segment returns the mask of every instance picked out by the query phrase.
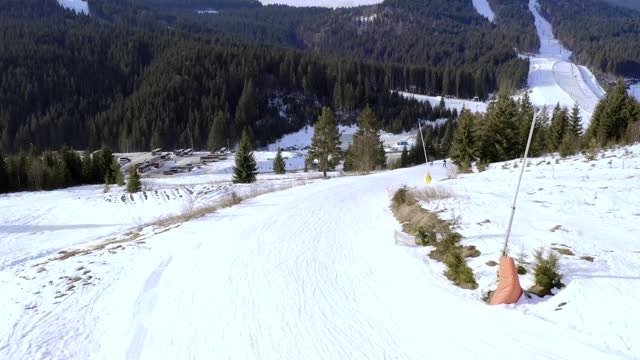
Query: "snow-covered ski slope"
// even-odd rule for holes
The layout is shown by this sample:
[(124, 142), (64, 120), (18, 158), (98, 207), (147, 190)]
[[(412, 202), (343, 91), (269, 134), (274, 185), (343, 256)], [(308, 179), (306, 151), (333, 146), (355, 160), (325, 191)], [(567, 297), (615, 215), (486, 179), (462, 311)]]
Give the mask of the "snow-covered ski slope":
[(489, 3), (488, 0), (472, 0), (473, 7), (475, 8), (478, 13), (488, 19), (490, 22), (494, 22), (495, 16), (495, 14), (491, 8)]
[[(483, 102), (463, 99), (455, 98), (445, 98), (445, 107), (451, 109), (456, 109), (459, 113), (463, 107), (472, 111), (473, 112), (478, 112), (482, 113), (486, 112), (487, 104)], [(419, 101), (428, 101), (432, 107), (438, 106), (441, 100), (441, 96), (433, 96), (423, 95), (400, 91), (399, 94), (405, 97), (409, 98), (413, 98)]]
[(72, 10), (77, 11), (75, 12), (80, 13), (88, 15), (89, 13), (88, 3), (87, 1), (79, 0), (58, 0), (58, 3), (63, 7)]
[(535, 25), (541, 44), (538, 56), (530, 57), (530, 70), (528, 80), (528, 85), (530, 89), (532, 102), (539, 107), (546, 105), (552, 107), (558, 104), (571, 108), (576, 102), (580, 108), (584, 127), (587, 127), (599, 100), (605, 93), (589, 69), (583, 66), (577, 66), (570, 61), (572, 53), (564, 47), (554, 36), (551, 24), (540, 14), (538, 0), (529, 0), (529, 9), (535, 17)]
[[(527, 167), (512, 238), (512, 253), (529, 252), (541, 245), (571, 248), (575, 256), (562, 256), (561, 265), (567, 287), (550, 299), (522, 299), (518, 305), (491, 307), (480, 301), (483, 292), (495, 285), (497, 269), (484, 264), (498, 257), (519, 168), (494, 163), (488, 171), (447, 180), (447, 170), (439, 165), (429, 168), (436, 185), (450, 188), (455, 197), (423, 204), (443, 217), (460, 216), (464, 243), (476, 245), (483, 255), (469, 261), (481, 286), (477, 291), (457, 289), (442, 274), (445, 266), (424, 257), (428, 249), (396, 246), (393, 233), (401, 228), (388, 209), (391, 191), (403, 184), (422, 188), (426, 165), (365, 176), (333, 178), (262, 196), (197, 220), (164, 228), (144, 227), (135, 239), (86, 254), (55, 261), (40, 257), (0, 270), (2, 320), (0, 324), (0, 358), (5, 359), (177, 359), (187, 358), (276, 359), (456, 359), (461, 358), (514, 359), (631, 359), (640, 357), (640, 324), (633, 315), (640, 304), (638, 221), (640, 146), (608, 152), (591, 163), (580, 157), (555, 162), (552, 158), (532, 159)], [(36, 254), (45, 239), (25, 238)], [(15, 209), (30, 206), (15, 196)], [(74, 207), (80, 213), (93, 205)], [(594, 262), (579, 259), (583, 256), (594, 256)], [(524, 285), (530, 275), (521, 277)]]
[(354, 7), (366, 5), (371, 5), (380, 3), (384, 0), (260, 0), (261, 3), (265, 5), (279, 4), (297, 7), (326, 7), (330, 8), (347, 7)]
[(638, 84), (630, 86), (629, 93), (630, 95), (635, 97), (639, 102), (640, 100), (640, 84)]

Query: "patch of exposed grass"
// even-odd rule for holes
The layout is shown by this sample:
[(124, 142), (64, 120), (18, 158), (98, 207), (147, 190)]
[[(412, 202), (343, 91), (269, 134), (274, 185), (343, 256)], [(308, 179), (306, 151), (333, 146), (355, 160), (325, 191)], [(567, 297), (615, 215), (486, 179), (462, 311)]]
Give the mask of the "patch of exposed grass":
[(455, 197), (456, 194), (449, 188), (444, 186), (438, 185), (429, 185), (431, 186), (424, 187), (420, 189), (412, 190), (417, 200), (427, 202), (435, 201), (439, 200), (443, 200)]
[(591, 262), (594, 262), (595, 258), (592, 256), (581, 256), (580, 259)]
[(498, 265), (498, 263), (497, 262), (493, 260), (490, 260), (485, 263), (487, 266), (494, 267)]
[(576, 254), (570, 249), (566, 248), (562, 248), (554, 247), (552, 249), (563, 255), (569, 256), (573, 256)]
[(462, 235), (454, 231), (455, 222), (460, 220), (448, 221), (442, 220), (435, 214), (420, 206), (416, 193), (403, 186), (394, 193), (391, 200), (391, 209), (397, 219), (401, 224), (404, 232), (416, 236), (418, 245), (431, 245), (435, 248), (429, 253), (429, 257), (435, 260), (443, 262), (448, 267), (444, 275), (456, 285), (466, 289), (476, 289), (478, 285), (475, 280), (472, 269), (466, 264), (465, 256), (479, 256), (480, 252), (473, 246), (463, 248), (460, 244)]

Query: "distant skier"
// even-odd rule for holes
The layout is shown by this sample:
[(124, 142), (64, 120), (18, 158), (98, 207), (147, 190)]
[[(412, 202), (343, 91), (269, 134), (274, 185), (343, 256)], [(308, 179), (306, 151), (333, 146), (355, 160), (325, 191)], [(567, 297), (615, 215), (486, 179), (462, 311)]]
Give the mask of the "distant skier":
[(443, 167), (446, 167), (446, 159), (444, 159), (443, 162)]

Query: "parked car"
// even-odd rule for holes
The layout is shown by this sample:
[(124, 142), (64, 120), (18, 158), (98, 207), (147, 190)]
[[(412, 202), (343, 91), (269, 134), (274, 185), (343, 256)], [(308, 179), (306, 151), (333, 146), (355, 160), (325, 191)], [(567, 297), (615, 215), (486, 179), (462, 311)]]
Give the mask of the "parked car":
[(126, 157), (120, 157), (118, 160), (118, 162), (122, 165), (126, 164), (132, 161), (130, 160), (132, 159), (130, 159)]

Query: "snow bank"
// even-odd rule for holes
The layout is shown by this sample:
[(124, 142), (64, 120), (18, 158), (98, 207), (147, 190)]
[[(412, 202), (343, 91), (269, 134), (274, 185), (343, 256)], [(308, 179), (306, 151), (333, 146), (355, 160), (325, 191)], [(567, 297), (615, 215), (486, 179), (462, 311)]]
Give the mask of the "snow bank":
[(483, 16), (489, 20), (490, 22), (494, 22), (495, 16), (495, 15), (491, 8), (489, 2), (488, 4), (488, 0), (472, 0), (473, 6), (479, 14)]
[(58, 0), (58, 3), (64, 8), (76, 11), (78, 13), (89, 15), (89, 13), (88, 2), (81, 0)]

